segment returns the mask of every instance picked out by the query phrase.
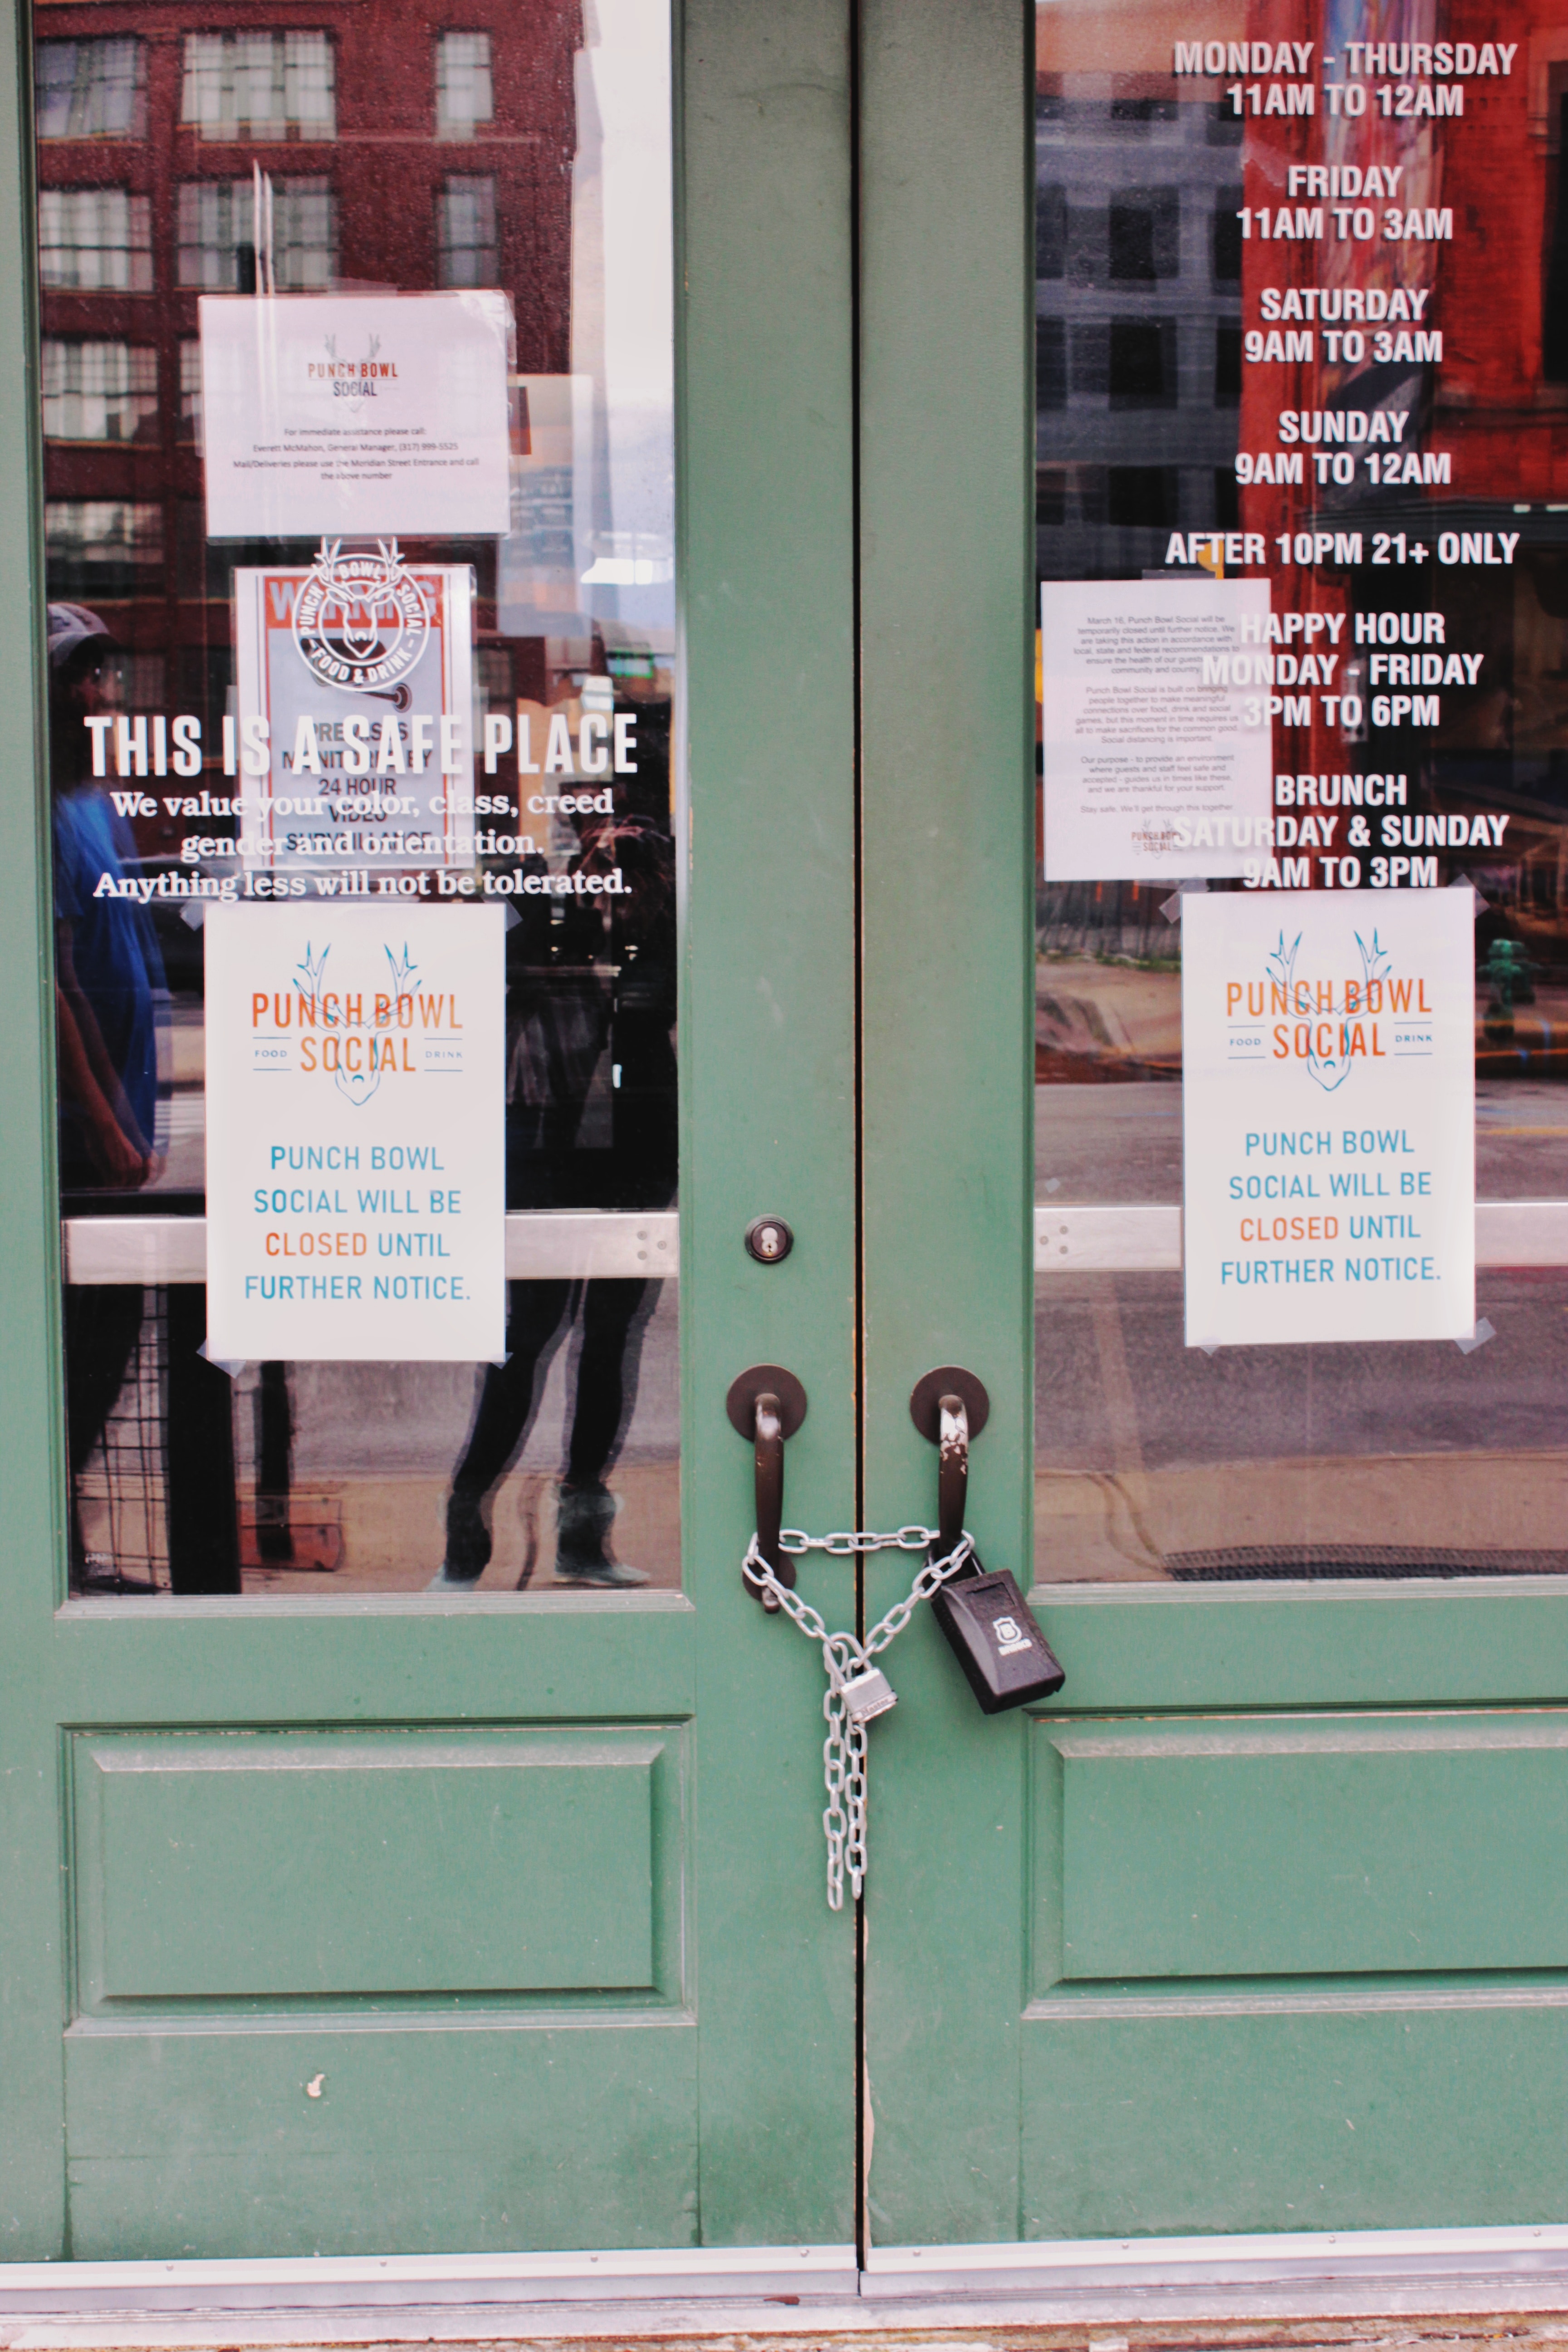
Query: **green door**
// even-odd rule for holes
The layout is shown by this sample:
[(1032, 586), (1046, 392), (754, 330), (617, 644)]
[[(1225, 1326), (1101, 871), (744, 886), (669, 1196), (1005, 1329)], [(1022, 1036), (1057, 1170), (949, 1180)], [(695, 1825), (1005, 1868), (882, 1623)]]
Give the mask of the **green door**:
[[(33, 620), (8, 643), (5, 1064), (5, 2189), (11, 2259), (261, 2256), (620, 2253), (615, 2277), (910, 2284), (1071, 2263), (1074, 2242), (1563, 2223), (1562, 1945), (1561, 1139), (1561, 299), (1556, 0), (1510, 55), (1434, 12), (1222, 7), (1188, 29), (1146, 9), (867, 0), (863, 6), (328, 9), (301, 29), (252, 0), (224, 26), (163, 0), (41, 0), (14, 42), (0, 317), (16, 414), (0, 520)], [(900, 1702), (874, 1729), (864, 1916), (824, 1899), (819, 1658), (742, 1589), (753, 1457), (725, 1412), (731, 1382), (770, 1365), (805, 1384), (784, 1513), (815, 1533), (934, 1520), (937, 1458), (910, 1416), (915, 1381), (953, 1365), (984, 1383), (965, 1518), (987, 1567), (1018, 1574), (1067, 1671), (1058, 1697), (985, 1718), (924, 1610), (884, 1660)], [(426, 1154), (340, 1196), (324, 1129), (252, 1181), (254, 1082), (320, 1034), (323, 970), (396, 897), (384, 1045), (426, 1021), (413, 970), (442, 921), (499, 955), (500, 1253), (482, 1349), (254, 1339), (247, 1312), (351, 1303), (356, 1234), (388, 1303), (432, 1304), (463, 1118), (379, 1146)], [(1289, 936), (1366, 907), (1365, 999), (1446, 885), (1440, 1077), (1357, 1070), (1342, 969), (1300, 1006)], [(1242, 968), (1327, 1109), (1299, 1128), (1237, 1117), (1235, 1073), (1199, 1052), (1201, 957), (1276, 915), (1286, 973)], [(1463, 1247), (1429, 1262), (1409, 1135), (1471, 1128), (1478, 1291)], [(908, 1591), (908, 1554), (804, 1559), (800, 1591), (834, 1624), (872, 1624)], [(269, 907), (307, 978), (234, 996), (235, 953)], [(404, 809), (422, 716), (441, 789)], [(1226, 1289), (1266, 1266), (1261, 1336)], [(1368, 1285), (1452, 1281), (1427, 1310)], [(1200, 1308), (1198, 1238), (1231, 1245)], [(1450, 933), (1473, 906), (1477, 984)]]
[[(853, 1516), (853, 621), (848, 38), (836, 8), (325, 8), (301, 31), (269, 11), (47, 4), (6, 50), (1, 319), (12, 415), (1, 493), (18, 625), (7, 637), (5, 955), (18, 989), (5, 1031), (5, 2247), (8, 2261), (628, 2251), (615, 2277), (679, 2278), (686, 2249), (754, 2284), (854, 2277), (854, 1923), (821, 1903), (812, 1656), (783, 1646), (738, 1574), (753, 1517), (752, 1459), (723, 1411), (737, 1374), (783, 1359), (810, 1394), (789, 1464), (791, 1507)], [(395, 976), (369, 1044), (384, 1109), (420, 1024), (417, 963), (484, 930), (507, 974), (485, 1003), (488, 1161), (422, 1092), (407, 1137), (343, 1158), (379, 1111), (345, 1058), (334, 1141), (279, 1121), (250, 1227), (222, 1224), (258, 1055), (326, 1054), (331, 975), (378, 921)], [(433, 1349), (416, 1337), (461, 1238), (457, 1164), (493, 1194), (489, 1342)], [(406, 1345), (300, 1346), (292, 1303), (356, 1304), (410, 1303)], [(226, 1013), (223, 974), (305, 907), (299, 967)], [(237, 1338), (202, 1353), (212, 1282), (238, 1247)], [(771, 1213), (799, 1237), (787, 1265), (747, 1255), (746, 1225)]]
[[(860, 385), (867, 1516), (884, 1527), (932, 1507), (933, 1456), (910, 1423), (910, 1388), (932, 1365), (966, 1366), (990, 1391), (991, 1422), (974, 1445), (968, 1519), (988, 1567), (1034, 1568), (1034, 1602), (1067, 1675), (1057, 1700), (985, 1719), (932, 1623), (920, 1621), (887, 1660), (900, 1705), (874, 1732), (866, 1969), (868, 2263), (873, 2285), (1043, 2279), (1083, 2239), (1114, 2266), (1137, 2240), (1564, 2221), (1563, 1830), (1568, 1659), (1562, 1534), (1563, 1057), (1562, 709), (1543, 679), (1562, 647), (1562, 445), (1554, 439), (1563, 234), (1544, 58), (1565, 19), (1544, 7), (1506, 58), (1461, 11), (1234, 6), (1187, 21), (1152, 8), (871, 4), (862, 12)], [(1475, 909), (1456, 929), (1458, 1061), (1446, 1080), (1301, 1071), (1312, 1114), (1286, 1131), (1262, 1106), (1237, 1129), (1191, 1023), (1202, 940), (1268, 918), (1270, 948), (1343, 914), (1378, 950), (1459, 896)], [(1211, 751), (1180, 665), (1114, 634), (1223, 603), (1262, 618), (1230, 641), (1263, 692), (1254, 783), (1171, 787), (1165, 751)], [(1370, 1324), (1370, 1283), (1421, 1280), (1407, 1118), (1468, 1117), (1474, 1050), (1475, 1322), (1457, 1250), (1447, 1326)], [(1233, 1269), (1262, 1259), (1268, 1321), (1243, 1344), (1194, 1319), (1196, 1235), (1220, 1202)], [(1082, 748), (1149, 786), (1098, 865), (1080, 845), (1116, 835)], [(1322, 1284), (1309, 1294), (1289, 1215), (1340, 1218)], [(867, 1578), (873, 1619), (900, 1584), (883, 1558)]]

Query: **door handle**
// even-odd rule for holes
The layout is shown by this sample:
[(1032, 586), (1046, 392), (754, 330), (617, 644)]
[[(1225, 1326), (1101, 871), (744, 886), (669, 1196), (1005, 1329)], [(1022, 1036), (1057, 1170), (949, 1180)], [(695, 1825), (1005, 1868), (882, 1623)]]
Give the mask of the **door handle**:
[[(752, 1442), (754, 1450), (755, 1517), (758, 1550), (781, 1584), (793, 1590), (795, 1580), (794, 1559), (782, 1548), (784, 1444), (800, 1428), (807, 1411), (807, 1395), (801, 1382), (783, 1367), (759, 1364), (741, 1374), (732, 1383), (726, 1397), (726, 1413), (738, 1433)], [(770, 1594), (760, 1592), (742, 1577), (745, 1589), (772, 1611), (779, 1605)]]
[(939, 1447), (938, 1505), (939, 1548), (942, 1554), (951, 1553), (963, 1533), (966, 1508), (970, 1441), (984, 1430), (989, 1416), (989, 1395), (981, 1381), (961, 1368), (949, 1366), (936, 1369), (919, 1381), (910, 1397), (910, 1414), (921, 1434)]

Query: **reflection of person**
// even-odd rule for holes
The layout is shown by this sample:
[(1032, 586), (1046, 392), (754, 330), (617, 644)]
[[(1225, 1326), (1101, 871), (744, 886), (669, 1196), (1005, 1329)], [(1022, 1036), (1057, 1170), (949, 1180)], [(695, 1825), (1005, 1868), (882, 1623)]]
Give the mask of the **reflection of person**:
[(161, 961), (147, 910), (116, 895), (97, 895), (106, 877), (116, 887), (140, 856), (128, 825), (91, 775), (90, 740), (85, 719), (118, 711), (121, 698), (118, 651), (102, 622), (85, 607), (57, 604), (48, 606), (50, 756), (57, 971), (56, 1008), (60, 1071), (61, 1181), (66, 1188), (135, 1189), (153, 1172), (157, 1080), (157, 1012), (164, 990)]
[[(156, 1173), (157, 1027), (164, 991), (161, 959), (146, 910), (117, 896), (97, 895), (105, 876), (117, 886), (139, 856), (128, 825), (91, 775), (90, 734), (83, 720), (119, 709), (119, 652), (102, 621), (85, 607), (54, 603), (47, 607), (61, 1192), (135, 1191)], [(143, 1296), (141, 1285), (68, 1286), (65, 1294), (68, 1446), (73, 1475), (80, 1475), (120, 1392), (142, 1328)], [(86, 1562), (72, 1493), (72, 1570), (79, 1577)]]
[[(512, 934), (512, 1034), (507, 1122), (508, 1206), (665, 1207), (673, 1196), (676, 1171), (674, 1018), (674, 865), (667, 821), (625, 813), (578, 821), (580, 845), (572, 870), (623, 874), (628, 894), (617, 899), (525, 899), (526, 918)], [(616, 1559), (610, 1540), (616, 1503), (606, 1484), (635, 1409), (644, 1331), (659, 1293), (658, 1282), (637, 1278), (511, 1283), (504, 1363), (486, 1370), (474, 1423), (447, 1500), (446, 1556), (433, 1590), (473, 1590), (489, 1559), (492, 1541), (484, 1511), (491, 1490), (521, 1452), (537, 1411), (549, 1354), (563, 1329), (579, 1327), (569, 1381), (569, 1436), (559, 1484), (555, 1575), (565, 1582), (610, 1587), (642, 1585), (646, 1574)], [(596, 1151), (583, 1132), (592, 1087), (607, 1055), (613, 1066), (608, 1146)]]

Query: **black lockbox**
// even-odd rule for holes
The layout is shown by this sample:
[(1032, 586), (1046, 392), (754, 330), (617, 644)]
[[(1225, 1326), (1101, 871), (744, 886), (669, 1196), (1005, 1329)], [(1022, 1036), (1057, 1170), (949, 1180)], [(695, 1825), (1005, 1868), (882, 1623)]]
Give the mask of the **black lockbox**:
[(993, 1714), (1049, 1696), (1063, 1687), (1066, 1674), (1051, 1651), (1013, 1575), (1008, 1571), (986, 1572), (976, 1559), (972, 1570), (943, 1585), (931, 1598), (931, 1607), (984, 1712)]

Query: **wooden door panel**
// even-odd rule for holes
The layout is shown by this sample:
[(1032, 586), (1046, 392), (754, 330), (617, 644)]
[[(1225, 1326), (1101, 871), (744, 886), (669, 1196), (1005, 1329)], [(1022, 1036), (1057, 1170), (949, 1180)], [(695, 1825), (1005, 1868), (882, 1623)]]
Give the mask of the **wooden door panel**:
[(194, 2018), (184, 2026), (79, 2022), (65, 2037), (71, 2252), (81, 2260), (582, 2247), (647, 2247), (698, 2243), (697, 2034), (689, 2014), (674, 2010), (643, 2032), (627, 2017), (423, 2014), (393, 2019), (367, 2005), (356, 2018), (314, 2021)]
[(1034, 1967), (1036, 1998), (1059, 1984), (1174, 1979), (1241, 1979), (1568, 1968), (1568, 1715), (1543, 1709), (1479, 1714), (1173, 1719), (1159, 1723), (1039, 1722), (1034, 1741)]
[[(83, 2010), (228, 1997), (270, 2006), (304, 1999), (609, 1992), (679, 1993), (686, 1798), (682, 1733), (582, 1726), (541, 1729), (88, 1734), (75, 1738), (74, 1906)], [(656, 1954), (656, 1873), (662, 1919)]]

